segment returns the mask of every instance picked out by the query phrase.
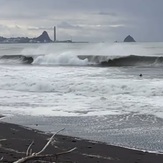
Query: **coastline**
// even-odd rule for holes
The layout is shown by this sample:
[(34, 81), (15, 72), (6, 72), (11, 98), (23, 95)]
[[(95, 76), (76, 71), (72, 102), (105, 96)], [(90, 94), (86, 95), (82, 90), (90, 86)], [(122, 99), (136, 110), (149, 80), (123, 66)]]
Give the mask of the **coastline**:
[[(81, 139), (74, 137), (60, 135), (56, 135), (54, 144), (49, 146), (44, 153), (47, 154), (53, 154), (57, 152), (61, 152), (67, 150), (77, 147), (77, 149), (71, 153), (59, 157), (59, 162), (80, 163), (94, 163), (98, 162), (105, 163), (153, 163), (157, 162), (158, 163), (162, 163), (163, 159), (163, 154), (152, 153), (135, 150), (109, 145), (104, 143)], [(48, 139), (52, 135), (37, 130), (24, 127), (19, 125), (8, 123), (1, 121), (0, 124), (0, 132), (1, 130), (0, 139), (0, 158), (3, 157), (3, 162), (12, 162), (17, 160), (24, 156), (29, 144), (33, 141), (35, 142), (32, 148), (34, 152), (39, 152), (46, 143)]]

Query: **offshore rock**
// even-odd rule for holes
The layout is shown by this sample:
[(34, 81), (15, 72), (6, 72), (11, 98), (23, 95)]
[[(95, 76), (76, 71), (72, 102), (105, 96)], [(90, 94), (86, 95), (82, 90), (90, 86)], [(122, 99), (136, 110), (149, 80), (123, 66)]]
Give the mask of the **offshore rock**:
[(136, 42), (134, 39), (134, 38), (129, 35), (124, 39), (124, 42)]

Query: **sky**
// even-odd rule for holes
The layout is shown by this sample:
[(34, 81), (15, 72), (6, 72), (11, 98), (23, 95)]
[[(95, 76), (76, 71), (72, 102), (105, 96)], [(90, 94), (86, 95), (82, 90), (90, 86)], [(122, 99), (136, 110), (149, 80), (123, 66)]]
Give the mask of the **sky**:
[(130, 35), (134, 37), (136, 41), (163, 41), (163, 0), (0, 0), (0, 36), (7, 37), (36, 37), (40, 35), (43, 31), (47, 31), (52, 40), (53, 38), (53, 27), (56, 26), (57, 32), (57, 40), (66, 40), (71, 39), (75, 41), (106, 42), (123, 41), (126, 36)]

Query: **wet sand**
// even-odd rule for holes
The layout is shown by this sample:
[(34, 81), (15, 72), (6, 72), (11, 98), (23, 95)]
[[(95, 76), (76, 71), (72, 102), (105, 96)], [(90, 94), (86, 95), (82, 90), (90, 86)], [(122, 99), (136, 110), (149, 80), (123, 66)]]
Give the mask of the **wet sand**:
[[(58, 135), (56, 135), (54, 143), (47, 148), (44, 152), (44, 154), (52, 154), (63, 151), (68, 150), (72, 148), (77, 147), (77, 149), (71, 153), (64, 155), (59, 157), (59, 162), (66, 163), (157, 163), (163, 163), (163, 154), (157, 154), (139, 151), (108, 145), (104, 143), (80, 139), (73, 137)], [(36, 152), (40, 151), (50, 137), (51, 135), (34, 129), (26, 128), (25, 127), (13, 124), (0, 122), (0, 158), (3, 157), (2, 163), (11, 163), (16, 160), (24, 156), (27, 149), (30, 143), (34, 140), (34, 144), (32, 147), (33, 151)], [(55, 161), (55, 158), (52, 160)]]

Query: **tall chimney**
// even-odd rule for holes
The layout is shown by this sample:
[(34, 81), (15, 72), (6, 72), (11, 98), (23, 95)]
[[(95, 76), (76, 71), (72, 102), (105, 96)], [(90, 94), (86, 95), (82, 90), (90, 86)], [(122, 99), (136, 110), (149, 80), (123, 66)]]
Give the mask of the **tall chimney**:
[(56, 27), (54, 25), (54, 42), (56, 42)]

